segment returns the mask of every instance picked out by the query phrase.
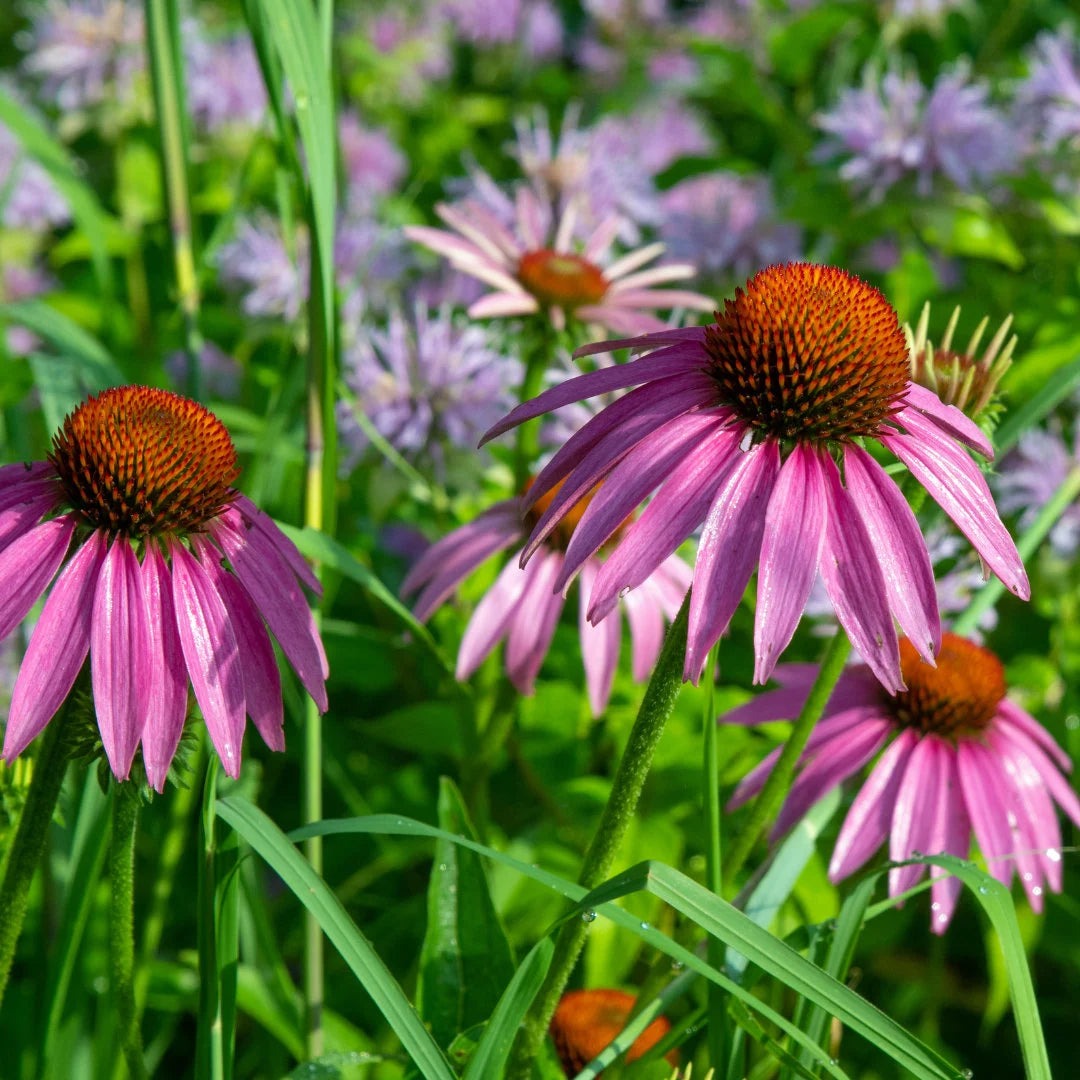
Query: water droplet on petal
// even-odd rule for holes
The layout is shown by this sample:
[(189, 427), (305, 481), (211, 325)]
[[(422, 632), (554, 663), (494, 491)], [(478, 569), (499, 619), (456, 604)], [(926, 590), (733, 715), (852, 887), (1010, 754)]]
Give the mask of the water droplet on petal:
[(937, 911), (941, 908), (941, 904), (935, 901), (931, 903), (931, 910)]
[(1032, 890), (1032, 896), (1040, 896), (1043, 894), (1043, 890), (1041, 886), (1035, 886)]
[(587, 924), (594, 922), (597, 917), (596, 911), (591, 910), (587, 910), (581, 914), (581, 920)]
[(753, 442), (753, 430), (748, 428), (740, 441), (739, 447), (742, 452), (747, 452), (752, 448)]
[(1060, 851), (1054, 848), (1048, 848), (1045, 853), (1046, 858), (1053, 862), (1060, 862), (1062, 858)]
[(619, 599), (624, 599), (628, 595), (631, 590), (631, 586), (625, 586), (619, 591), (618, 595)]
[(1030, 882), (1033, 880), (1033, 876), (1031, 872), (1023, 872), (1023, 880), (1026, 882)]
[(937, 917), (937, 921), (941, 924), (946, 924), (949, 920), (949, 916), (945, 913), (940, 913)]

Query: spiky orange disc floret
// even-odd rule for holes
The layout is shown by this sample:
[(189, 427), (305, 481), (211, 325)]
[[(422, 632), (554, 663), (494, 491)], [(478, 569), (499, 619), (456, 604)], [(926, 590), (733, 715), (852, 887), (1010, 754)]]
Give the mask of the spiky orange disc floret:
[(991, 722), (1007, 690), (1002, 665), (993, 653), (958, 635), (945, 633), (935, 669), (922, 661), (912, 644), (905, 637), (900, 643), (902, 673), (908, 688), (893, 699), (892, 707), (897, 718), (903, 725), (948, 738), (977, 734)]
[(90, 397), (66, 418), (49, 455), (71, 507), (93, 527), (138, 538), (150, 534), (182, 534), (201, 531), (233, 497), (230, 486), (239, 473), (234, 446), (224, 425), (200, 404), (172, 393), (139, 385), (112, 389)]
[(609, 284), (602, 271), (598, 266), (575, 254), (542, 249), (526, 253), (520, 260), (518, 268), (518, 280), (542, 305), (563, 307), (572, 310), (576, 307), (598, 303), (607, 292)]
[(843, 270), (814, 264), (796, 263), (772, 266), (756, 274), (716, 316), (716, 323), (706, 328), (706, 345), (722, 401), (732, 406), (745, 421), (769, 436), (800, 441), (843, 440), (875, 433), (883, 420), (899, 408), (898, 399), (910, 377), (907, 345), (895, 312), (879, 291)]
[[(569, 508), (549, 535), (546, 542), (549, 546), (565, 551), (585, 512), (601, 485), (598, 483)], [(525, 515), (525, 522), (530, 531), (534, 528), (554, 500), (565, 480), (559, 482), (537, 500)], [(605, 544), (605, 549), (614, 546), (621, 538), (631, 519), (629, 515), (626, 520), (620, 525)], [(530, 489), (535, 479), (531, 477), (526, 480), (523, 493)]]
[[(627, 1022), (636, 997), (628, 993), (612, 989), (589, 989), (567, 992), (560, 1000), (549, 1028), (566, 1075), (574, 1076), (618, 1035)], [(647, 1026), (626, 1054), (626, 1060), (631, 1061), (641, 1056), (670, 1031), (670, 1023), (665, 1017), (658, 1017)], [(678, 1055), (673, 1050), (665, 1056), (671, 1065), (678, 1066)]]

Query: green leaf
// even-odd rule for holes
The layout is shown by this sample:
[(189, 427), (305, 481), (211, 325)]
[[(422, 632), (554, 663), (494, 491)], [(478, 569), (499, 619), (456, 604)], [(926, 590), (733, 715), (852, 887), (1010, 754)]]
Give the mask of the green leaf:
[(925, 211), (921, 231), (924, 240), (949, 254), (998, 262), (1012, 270), (1019, 270), (1025, 265), (1025, 258), (1003, 222), (995, 217), (989, 205), (980, 202), (977, 206), (956, 208), (931, 208)]
[[(417, 1000), (418, 1010), (439, 1044), (447, 1048), (458, 1033), (486, 1019), (492, 1014), (502, 990), (515, 973), (511, 951), (490, 896), (488, 880), (478, 854), (445, 840), (438, 840), (428, 888), (428, 920), (421, 952)], [(451, 779), (440, 777), (437, 819), (442, 830), (475, 840), (475, 833), (462, 799)]]
[(306, 908), (314, 915), (322, 929), (380, 1010), (426, 1080), (453, 1080), (453, 1072), (442, 1053), (392, 974), (354, 923), (337, 897), (269, 817), (239, 795), (217, 801), (217, 811), (282, 879)]

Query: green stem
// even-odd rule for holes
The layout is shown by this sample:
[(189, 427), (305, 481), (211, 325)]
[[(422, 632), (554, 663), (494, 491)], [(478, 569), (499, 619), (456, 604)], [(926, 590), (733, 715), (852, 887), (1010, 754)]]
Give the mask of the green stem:
[(45, 850), (49, 828), (66, 772), (67, 752), (62, 735), (63, 719), (63, 713), (48, 725), (33, 763), (33, 775), (21, 813), (17, 829), (8, 851), (0, 893), (0, 1005), (7, 984), (28, 905), (29, 891), (35, 872)]
[[(525, 372), (518, 396), (520, 402), (526, 402), (538, 395), (542, 389), (544, 376), (550, 364), (554, 339), (550, 328), (545, 321), (535, 347), (527, 354)], [(539, 454), (539, 433), (541, 421), (538, 417), (518, 426), (514, 459), (514, 471), (515, 491), (521, 494), (530, 475), (532, 466)]]
[[(704, 796), (707, 826), (706, 867), (706, 882), (709, 889), (718, 896), (723, 895), (722, 840), (722, 824), (715, 702), (715, 689), (719, 640), (710, 651), (703, 676), (705, 683), (703, 721), (704, 779), (705, 787)], [(707, 986), (708, 1024), (708, 1039), (710, 1060), (717, 1062), (724, 1060), (726, 1053), (726, 997), (721, 988), (710, 982)], [(718, 939), (710, 935), (707, 940), (707, 957), (709, 964), (718, 969), (724, 964), (724, 944)]]
[(134, 929), (134, 848), (139, 796), (133, 784), (116, 784), (113, 793), (112, 828), (108, 853), (110, 890), (109, 949), (110, 979), (122, 1051), (132, 1080), (144, 1080), (147, 1076), (139, 1027), (136, 1016), (134, 973), (135, 968)]
[[(1022, 560), (1026, 560), (1034, 554), (1063, 513), (1080, 495), (1080, 468), (1073, 468), (1058, 489), (1042, 509), (1032, 524), (1019, 538), (1016, 545)], [(954, 622), (950, 628), (958, 635), (967, 635), (975, 630), (981, 617), (996, 605), (1006, 588), (1000, 578), (994, 577), (979, 590), (968, 607)]]
[[(616, 854), (633, 819), (655, 750), (681, 690), (687, 634), (689, 593), (669, 630), (618, 767), (598, 828), (584, 859), (578, 882), (587, 889), (593, 889), (608, 877)], [(588, 923), (576, 917), (564, 923), (557, 938), (549, 972), (520, 1029), (512, 1051), (507, 1072), (508, 1080), (527, 1080), (556, 1007), (584, 944)]]
[(808, 696), (793, 726), (790, 736), (751, 809), (749, 821), (743, 826), (729, 853), (723, 868), (723, 878), (732, 883), (745, 863), (764, 827), (775, 815), (790, 788), (796, 764), (842, 673), (851, 649), (850, 640), (841, 626), (828, 647)]

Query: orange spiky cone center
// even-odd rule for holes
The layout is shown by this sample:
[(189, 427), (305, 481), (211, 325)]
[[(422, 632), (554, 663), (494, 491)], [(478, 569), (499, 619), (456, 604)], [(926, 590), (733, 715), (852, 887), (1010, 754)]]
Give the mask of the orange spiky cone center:
[(906, 727), (952, 739), (966, 735), (977, 735), (991, 723), (1006, 692), (1003, 666), (992, 652), (958, 635), (945, 633), (935, 669), (923, 661), (907, 638), (900, 641), (901, 666), (907, 689), (891, 700), (891, 707), (898, 721)]
[(572, 310), (578, 307), (599, 303), (610, 285), (599, 267), (578, 255), (543, 249), (529, 252), (521, 257), (518, 268), (518, 280), (542, 305), (563, 307)]
[[(602, 485), (598, 483), (569, 508), (549, 535), (546, 542), (549, 546), (565, 551), (575, 531), (590, 503)], [(557, 496), (565, 481), (561, 481), (539, 498), (525, 514), (526, 527), (531, 531)], [(616, 530), (605, 544), (605, 549), (613, 547), (622, 537), (632, 518), (628, 517)], [(525, 483), (524, 492), (530, 490), (535, 478), (530, 477)]]
[[(612, 989), (591, 989), (568, 992), (561, 998), (550, 1025), (550, 1031), (566, 1075), (574, 1076), (615, 1038), (627, 1023), (635, 998), (631, 994)], [(666, 1018), (658, 1017), (647, 1026), (625, 1055), (628, 1062), (640, 1057), (668, 1033), (671, 1026)], [(664, 1056), (672, 1066), (678, 1066), (678, 1057), (674, 1050)]]
[(822, 442), (874, 435), (883, 421), (902, 406), (901, 396), (910, 377), (907, 345), (895, 311), (878, 290), (843, 270), (814, 264), (796, 263), (768, 267), (746, 283), (707, 329), (705, 342), (722, 402), (731, 405), (742, 419), (765, 435), (787, 440)]
[(172, 393), (138, 385), (107, 390), (87, 400), (65, 419), (48, 456), (70, 505), (90, 527), (138, 538), (153, 534), (181, 535), (202, 530), (234, 496), (230, 486), (239, 473), (235, 449), (225, 426), (200, 404)]

